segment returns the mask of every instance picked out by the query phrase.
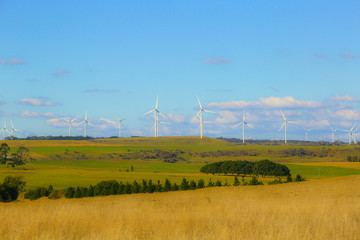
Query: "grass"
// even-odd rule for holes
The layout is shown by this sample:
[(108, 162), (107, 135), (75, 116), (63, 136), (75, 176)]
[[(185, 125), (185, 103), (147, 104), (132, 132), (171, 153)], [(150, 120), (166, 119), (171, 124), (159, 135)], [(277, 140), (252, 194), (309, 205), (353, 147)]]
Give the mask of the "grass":
[(266, 186), (227, 187), (203, 189), (194, 191), (127, 195), (65, 200), (67, 199), (54, 200), (42, 199), (35, 201), (23, 201), (4, 204), (0, 204), (0, 239), (110, 239), (252, 239), (312, 239), (316, 240), (339, 239), (357, 239), (360, 234), (360, 209), (359, 200), (360, 176), (348, 176), (348, 177), (325, 179), (317, 181)]
[[(211, 177), (213, 181), (220, 180), (224, 182), (233, 183), (233, 176), (206, 175), (199, 173), (200, 168), (207, 162), (230, 160), (257, 160), (268, 159), (273, 161), (287, 164), (293, 175), (300, 174), (309, 179), (318, 179), (320, 170), (320, 178), (327, 178), (359, 174), (360, 165), (349, 163), (336, 163), (335, 161), (343, 161), (346, 155), (356, 155), (360, 152), (357, 146), (316, 146), (282, 145), (271, 146), (250, 144), (244, 145), (231, 143), (221, 140), (209, 138), (200, 139), (196, 137), (162, 137), (157, 139), (151, 138), (130, 138), (86, 140), (75, 141), (71, 140), (28, 140), (6, 141), (14, 152), (19, 145), (29, 147), (31, 155), (38, 161), (13, 169), (0, 164), (0, 180), (7, 175), (22, 175), (27, 183), (27, 188), (52, 185), (57, 189), (72, 186), (87, 186), (103, 180), (115, 179), (119, 181), (127, 182), (140, 181), (144, 179), (158, 180), (163, 181), (167, 178), (178, 183), (184, 178), (197, 180), (202, 178), (207, 182)], [(155, 150), (153, 149), (168, 150), (181, 150), (185, 152), (183, 156), (187, 161), (180, 161), (174, 164), (166, 163), (159, 160), (148, 161), (137, 159), (129, 160), (119, 157), (119, 153), (137, 152), (141, 150)], [(213, 151), (244, 150), (254, 154), (254, 156), (228, 157), (224, 156), (202, 158), (194, 153)], [(329, 157), (284, 157), (283, 151), (289, 148), (300, 148), (316, 153), (327, 152)], [(133, 164), (135, 172), (127, 172)], [(265, 178), (261, 181), (267, 182), (272, 179)]]

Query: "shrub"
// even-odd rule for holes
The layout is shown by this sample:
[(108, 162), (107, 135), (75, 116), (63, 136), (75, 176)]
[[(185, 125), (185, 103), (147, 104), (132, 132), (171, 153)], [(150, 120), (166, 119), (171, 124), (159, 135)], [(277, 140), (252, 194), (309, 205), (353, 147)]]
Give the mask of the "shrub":
[(203, 179), (199, 179), (197, 184), (197, 188), (204, 188), (205, 187), (205, 183)]
[(252, 178), (248, 183), (248, 185), (263, 185), (263, 183), (259, 181), (258, 181), (257, 177), (253, 176)]
[(22, 177), (16, 176), (17, 177), (10, 176), (6, 176), (2, 184), (0, 184), (0, 202), (8, 202), (16, 200), (18, 198), (19, 192), (21, 192), (26, 183), (27, 182), (22, 181)]
[(294, 182), (298, 182), (305, 181), (306, 180), (304, 176), (303, 178), (300, 174), (297, 174), (294, 180)]

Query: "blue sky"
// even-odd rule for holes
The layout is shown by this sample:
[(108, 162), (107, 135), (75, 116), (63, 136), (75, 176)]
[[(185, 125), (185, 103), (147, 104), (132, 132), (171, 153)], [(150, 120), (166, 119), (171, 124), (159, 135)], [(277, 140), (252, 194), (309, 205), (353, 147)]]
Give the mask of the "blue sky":
[[(247, 130), (247, 137), (259, 139), (283, 139), (283, 132), (277, 132), (282, 123), (281, 109), (287, 117), (300, 123), (289, 128), (289, 138), (302, 139), (306, 136), (302, 127), (313, 128), (309, 135), (311, 140), (331, 139), (329, 128), (348, 129), (359, 119), (360, 41), (360, 2), (356, 1), (134, 1), (0, 1), (0, 80), (3, 86), (0, 95), (0, 121), (12, 119), (16, 128), (23, 130), (18, 136), (39, 135), (67, 135), (67, 124), (62, 118), (80, 116), (77, 122), (84, 118), (84, 111), (88, 109), (89, 119), (96, 127), (87, 129), (90, 136), (111, 136), (117, 134), (115, 121), (118, 116), (126, 119), (123, 136), (139, 135), (152, 136), (153, 117), (142, 115), (154, 107), (157, 95), (159, 95), (159, 110), (169, 118), (169, 124), (160, 128), (160, 135), (198, 135), (198, 122), (192, 120), (198, 108), (196, 94), (207, 108), (218, 113), (205, 115), (207, 120), (217, 124), (206, 124), (205, 135), (213, 137), (241, 137), (241, 129), (230, 128), (241, 119), (242, 109), (246, 109), (248, 121), (253, 123), (255, 128)], [(82, 127), (75, 124), (74, 135), (82, 135)], [(337, 139), (346, 139), (346, 134), (338, 133)]]

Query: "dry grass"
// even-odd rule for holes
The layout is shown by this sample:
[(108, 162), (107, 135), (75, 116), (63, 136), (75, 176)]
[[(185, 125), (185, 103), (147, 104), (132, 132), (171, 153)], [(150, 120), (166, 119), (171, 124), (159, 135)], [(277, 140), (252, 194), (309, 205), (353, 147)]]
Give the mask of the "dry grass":
[(43, 199), (35, 201), (22, 201), (6, 204), (0, 204), (0, 233), (1, 239), (359, 239), (360, 233), (360, 175), (348, 177), (272, 186), (234, 187), (213, 188), (194, 191), (129, 195), (68, 200), (64, 199), (56, 200)]

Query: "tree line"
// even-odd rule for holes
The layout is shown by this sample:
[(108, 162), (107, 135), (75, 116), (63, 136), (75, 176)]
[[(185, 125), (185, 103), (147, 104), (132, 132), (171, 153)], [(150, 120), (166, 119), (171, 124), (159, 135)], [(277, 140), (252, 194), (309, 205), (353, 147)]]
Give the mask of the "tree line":
[(226, 161), (218, 162), (207, 164), (200, 169), (200, 172), (208, 174), (223, 174), (228, 175), (228, 174), (248, 176), (247, 175), (253, 176), (257, 176), (261, 175), (262, 177), (267, 176), (273, 176), (278, 177), (291, 175), (289, 170), (287, 166), (280, 164), (267, 160), (263, 160), (255, 162), (251, 162), (246, 160), (244, 161)]

